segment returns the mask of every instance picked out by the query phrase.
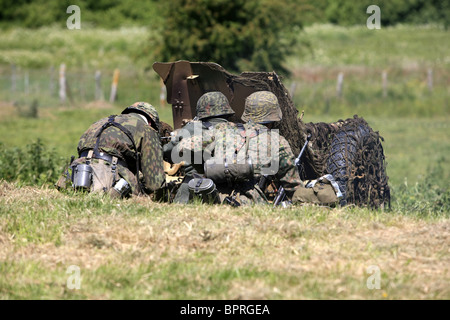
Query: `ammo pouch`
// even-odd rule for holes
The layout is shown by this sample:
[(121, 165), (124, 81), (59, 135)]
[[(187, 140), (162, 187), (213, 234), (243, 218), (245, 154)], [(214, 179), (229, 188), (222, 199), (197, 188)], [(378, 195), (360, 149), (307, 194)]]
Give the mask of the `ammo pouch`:
[(218, 203), (220, 202), (217, 189), (214, 183), (211, 179), (206, 178), (195, 178), (191, 179), (188, 183), (189, 192), (194, 197), (201, 198), (203, 202), (208, 203)]
[(222, 183), (226, 182), (231, 183), (236, 182), (247, 181), (254, 178), (254, 170), (252, 162), (249, 156), (244, 163), (227, 163), (226, 160), (222, 163), (216, 163), (215, 159), (213, 158), (206, 160), (204, 166), (204, 172), (206, 177), (212, 180), (217, 183)]
[(112, 198), (119, 198), (128, 196), (131, 192), (131, 186), (126, 180), (122, 178), (112, 169), (112, 165), (105, 163), (102, 159), (97, 162), (91, 162), (88, 164), (78, 164), (72, 167), (72, 183), (74, 189), (97, 193), (102, 192), (108, 193)]

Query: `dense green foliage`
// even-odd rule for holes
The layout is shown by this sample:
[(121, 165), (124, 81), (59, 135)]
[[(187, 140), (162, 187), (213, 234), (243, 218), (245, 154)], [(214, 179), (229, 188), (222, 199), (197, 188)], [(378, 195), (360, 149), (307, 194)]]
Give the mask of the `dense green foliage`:
[(443, 158), (432, 168), (430, 168), (426, 175), (422, 180), (411, 186), (406, 182), (398, 187), (395, 187), (393, 191), (395, 201), (393, 205), (400, 211), (409, 212), (415, 212), (425, 216), (432, 213), (441, 214), (441, 213), (448, 214), (450, 211), (450, 190), (448, 187), (448, 179), (449, 177), (444, 174), (443, 165), (447, 160)]
[(381, 15), (381, 26), (393, 25), (399, 23), (417, 23), (421, 24), (432, 23), (440, 23), (448, 27), (450, 20), (450, 1), (446, 0), (368, 0), (359, 1), (339, 0), (320, 0), (314, 2), (312, 10), (316, 13), (316, 18), (314, 22), (328, 22), (341, 25), (365, 25), (366, 21), (370, 14), (366, 14), (366, 9), (371, 5), (376, 5), (380, 7)]
[(269, 71), (276, 70), (282, 72), (287, 70), (282, 66), (284, 58), (291, 53), (296, 41), (295, 32), (301, 29), (300, 19), (295, 10), (297, 6), (292, 1), (286, 0), (275, 2), (271, 1), (241, 0), (236, 1), (218, 0), (177, 0), (171, 2), (171, 6), (167, 7), (164, 13), (166, 19), (159, 49), (162, 60), (167, 61), (182, 59), (197, 61), (220, 61), (221, 65), (230, 70), (254, 70)]
[(150, 26), (155, 25), (160, 22), (158, 13), (159, 5), (157, 0), (151, 1), (130, 0), (128, 1), (110, 0), (16, 0), (0, 0), (0, 19), (2, 27), (11, 26), (18, 26), (30, 28), (35, 28), (47, 26), (55, 24), (61, 27), (66, 27), (66, 21), (71, 14), (65, 12), (70, 5), (76, 5), (80, 7), (82, 27), (87, 26), (110, 28), (119, 28), (125, 26)]
[[(197, 26), (204, 24), (209, 8), (224, 10), (221, 14), (210, 16), (210, 22), (221, 23), (223, 18), (227, 18), (229, 25), (223, 24), (224, 29), (231, 30), (236, 27), (233, 22), (242, 22), (242, 17), (247, 14), (246, 8), (259, 7), (258, 9), (271, 15), (284, 14), (277, 17), (280, 22), (288, 25), (292, 24), (293, 13), (304, 24), (329, 22), (342, 25), (365, 24), (368, 16), (366, 12), (367, 6), (376, 5), (380, 7), (382, 25), (392, 25), (398, 23), (440, 23), (449, 26), (450, 18), (450, 0), (365, 0), (361, 1), (343, 0), (315, 0), (279, 1), (251, 1), (242, 8), (245, 1), (168, 1), (156, 0), (146, 1), (132, 0), (128, 1), (110, 0), (63, 0), (0, 0), (0, 21), (3, 26), (12, 25), (33, 28), (57, 24), (64, 27), (67, 17), (66, 8), (70, 5), (78, 5), (81, 10), (83, 23), (108, 28), (119, 28), (126, 25), (156, 26), (164, 22), (161, 11), (165, 8), (174, 15), (195, 17), (195, 15), (204, 17), (201, 19), (185, 21), (184, 25), (194, 22)], [(244, 10), (239, 13), (232, 11), (239, 8)]]
[(31, 143), (24, 148), (15, 147), (13, 148), (5, 148), (2, 142), (0, 142), (0, 178), (9, 181), (16, 181), (22, 184), (29, 185), (41, 185), (47, 183), (51, 184), (55, 182), (57, 178), (62, 171), (62, 159), (55, 156), (55, 151), (47, 148), (39, 138), (37, 141)]

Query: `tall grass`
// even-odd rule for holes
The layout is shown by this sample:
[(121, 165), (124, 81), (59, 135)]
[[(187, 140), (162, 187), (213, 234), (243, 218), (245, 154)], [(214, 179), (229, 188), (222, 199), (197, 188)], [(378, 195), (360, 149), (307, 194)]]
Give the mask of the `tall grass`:
[(55, 183), (56, 179), (62, 171), (63, 158), (55, 156), (54, 150), (50, 150), (44, 145), (40, 139), (28, 145), (24, 148), (17, 147), (11, 148), (5, 148), (2, 142), (0, 142), (0, 179), (11, 181), (15, 181), (22, 185), (39, 185)]
[(407, 214), (413, 213), (419, 216), (425, 216), (432, 215), (449, 217), (450, 211), (450, 190), (448, 183), (450, 176), (448, 172), (445, 172), (443, 166), (447, 164), (448, 159), (442, 157), (439, 162), (430, 167), (424, 178), (413, 184), (408, 184), (407, 180), (402, 184), (394, 187), (392, 191), (393, 199), (393, 204), (395, 211)]

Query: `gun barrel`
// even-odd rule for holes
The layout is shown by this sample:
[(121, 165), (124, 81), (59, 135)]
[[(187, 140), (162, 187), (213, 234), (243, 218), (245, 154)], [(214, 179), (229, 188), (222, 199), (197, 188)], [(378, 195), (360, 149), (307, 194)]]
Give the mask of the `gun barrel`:
[(303, 146), (298, 156), (295, 160), (295, 165), (298, 166), (300, 162), (301, 157), (305, 150), (311, 137), (311, 134), (308, 134), (304, 145)]

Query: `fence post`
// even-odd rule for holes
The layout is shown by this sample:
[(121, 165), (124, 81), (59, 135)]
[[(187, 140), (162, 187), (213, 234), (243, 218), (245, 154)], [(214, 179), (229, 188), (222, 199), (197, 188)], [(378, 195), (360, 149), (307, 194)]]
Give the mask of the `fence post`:
[(341, 72), (338, 74), (337, 81), (337, 88), (336, 86), (337, 95), (338, 97), (342, 97), (343, 85), (344, 80), (344, 76), (343, 72)]
[(115, 69), (114, 71), (112, 84), (110, 98), (110, 102), (112, 103), (116, 100), (118, 83), (119, 79), (119, 75), (120, 73), (119, 69)]
[(12, 93), (15, 93), (17, 87), (16, 82), (17, 81), (16, 68), (15, 64), (11, 64), (11, 89)]
[(382, 73), (382, 82), (383, 94), (383, 98), (385, 98), (387, 97), (388, 81), (387, 76), (387, 72), (385, 69)]
[(101, 71), (99, 70), (98, 69), (95, 73), (95, 100), (99, 101), (99, 100), (103, 101), (104, 99), (104, 98), (101, 86)]
[(428, 68), (427, 73), (427, 83), (429, 91), (432, 92), (433, 88), (433, 70), (430, 68)]
[(59, 94), (60, 100), (63, 104), (66, 100), (67, 95), (66, 90), (66, 84), (65, 71), (66, 67), (65, 64), (61, 64), (60, 66), (59, 75)]

